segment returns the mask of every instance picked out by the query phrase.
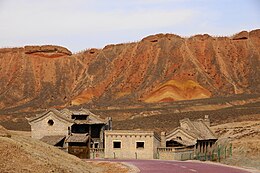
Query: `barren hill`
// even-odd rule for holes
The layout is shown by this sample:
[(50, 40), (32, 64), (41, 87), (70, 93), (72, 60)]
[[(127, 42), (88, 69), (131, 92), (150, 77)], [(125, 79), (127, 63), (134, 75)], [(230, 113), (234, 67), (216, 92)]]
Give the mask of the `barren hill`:
[(0, 48), (0, 109), (2, 113), (13, 111), (27, 111), (44, 108), (86, 104), (98, 106), (123, 105), (134, 103), (152, 103), (205, 98), (217, 96), (224, 96), (243, 93), (248, 94), (260, 92), (260, 67), (259, 63), (260, 57), (260, 30), (254, 30), (249, 32), (243, 31), (231, 37), (213, 37), (206, 34), (193, 36), (189, 38), (185, 38), (172, 34), (159, 34), (147, 37), (138, 42), (104, 46), (104, 49), (90, 49), (73, 54), (68, 49), (58, 46), (27, 46), (20, 48)]
[(115, 163), (85, 162), (80, 159), (61, 150), (53, 146), (51, 146), (40, 141), (36, 140), (24, 135), (25, 132), (21, 133), (13, 132), (9, 132), (0, 125), (0, 172), (3, 173), (42, 173), (56, 172), (69, 173), (95, 173), (104, 172), (111, 173), (115, 172), (124, 173), (128, 172), (130, 168), (124, 165)]

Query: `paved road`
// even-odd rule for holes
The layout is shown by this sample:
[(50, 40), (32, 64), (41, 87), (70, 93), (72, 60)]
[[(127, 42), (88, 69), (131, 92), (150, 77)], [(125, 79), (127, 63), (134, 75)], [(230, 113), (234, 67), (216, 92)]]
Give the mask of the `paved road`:
[[(128, 163), (134, 165), (139, 168), (140, 172), (143, 173), (250, 173), (247, 171), (238, 169), (230, 167), (218, 165), (216, 164), (208, 164), (200, 162), (194, 162), (182, 161), (184, 162), (178, 161), (173, 161), (153, 160), (109, 160), (105, 159), (102, 161), (122, 162)], [(98, 160), (101, 161), (103, 160)]]

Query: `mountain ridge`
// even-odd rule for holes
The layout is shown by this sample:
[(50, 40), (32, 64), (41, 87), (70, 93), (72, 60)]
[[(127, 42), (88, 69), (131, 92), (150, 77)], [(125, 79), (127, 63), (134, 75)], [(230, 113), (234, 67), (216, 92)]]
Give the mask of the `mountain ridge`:
[[(190, 96), (182, 99), (190, 99), (205, 98), (205, 91), (207, 97), (224, 96), (243, 93), (248, 94), (259, 93), (260, 89), (259, 54), (260, 50), (260, 30), (258, 29), (249, 32), (245, 31), (240, 32), (230, 37), (213, 37), (207, 34), (192, 36), (188, 38), (183, 38), (177, 35), (171, 34), (158, 34), (146, 37), (138, 42), (112, 45), (108, 45), (101, 49), (97, 49), (93, 48), (73, 54), (67, 49), (59, 46), (46, 45), (48, 46), (30, 46), (31, 53), (28, 54), (28, 47), (20, 48), (4, 48), (0, 49), (0, 75), (1, 79), (0, 98), (0, 110), (11, 109), (18, 111), (23, 110), (45, 109), (51, 107), (63, 107), (77, 105), (92, 105), (107, 106), (117, 104), (127, 105), (129, 103), (141, 103), (145, 102), (145, 98), (154, 97), (149, 99), (165, 102), (174, 101), (173, 93), (187, 96), (187, 91), (177, 89), (170, 91), (164, 90), (165, 97), (160, 99), (155, 97), (163, 95), (158, 88), (165, 85), (171, 81), (179, 81), (184, 84), (187, 81), (191, 81), (192, 85), (187, 86), (189, 93), (198, 92), (196, 95), (188, 94)], [(201, 93), (196, 90), (196, 86), (192, 91), (193, 85), (199, 86), (202, 88)]]

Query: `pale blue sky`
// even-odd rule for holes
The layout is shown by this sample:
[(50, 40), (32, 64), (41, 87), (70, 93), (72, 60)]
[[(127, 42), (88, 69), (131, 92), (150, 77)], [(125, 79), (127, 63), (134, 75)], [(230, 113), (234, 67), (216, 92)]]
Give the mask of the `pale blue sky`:
[(101, 48), (108, 44), (112, 44), (129, 42), (141, 40), (145, 36), (158, 33), (172, 33), (184, 36), (189, 36), (201, 33), (207, 33), (213, 35), (230, 35), (243, 30), (251, 30), (260, 28), (260, 0), (115, 0), (111, 1), (107, 0), (0, 0), (0, 47), (11, 47), (29, 45), (48, 44), (52, 44), (64, 46), (75, 52), (91, 47)]

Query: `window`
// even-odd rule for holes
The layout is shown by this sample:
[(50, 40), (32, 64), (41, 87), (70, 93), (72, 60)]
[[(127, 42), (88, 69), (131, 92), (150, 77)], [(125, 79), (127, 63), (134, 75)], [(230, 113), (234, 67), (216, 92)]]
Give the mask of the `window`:
[(121, 142), (119, 141), (114, 141), (113, 144), (113, 148), (121, 148)]
[(54, 121), (50, 119), (49, 121), (48, 119), (48, 125), (51, 126), (54, 124)]
[(136, 148), (144, 148), (144, 142), (136, 142)]

